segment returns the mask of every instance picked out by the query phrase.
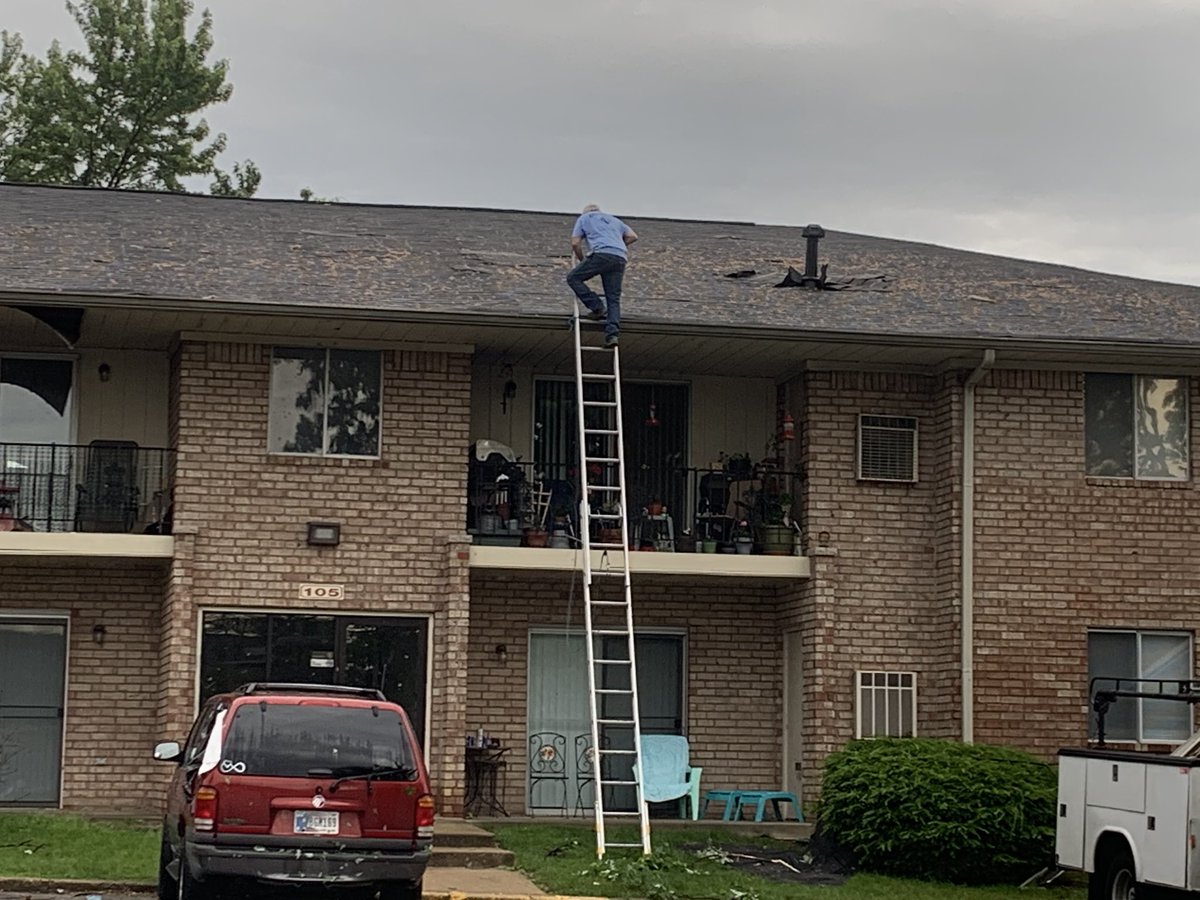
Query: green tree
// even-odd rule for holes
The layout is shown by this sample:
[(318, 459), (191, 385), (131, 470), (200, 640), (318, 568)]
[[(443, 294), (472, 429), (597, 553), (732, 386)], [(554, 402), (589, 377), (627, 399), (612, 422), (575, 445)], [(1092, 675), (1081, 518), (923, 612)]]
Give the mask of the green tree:
[(227, 60), (208, 61), (213, 42), (211, 14), (205, 9), (193, 34), (188, 35), (188, 20), (194, 10), (192, 0), (68, 0), (67, 5), (83, 33), (85, 50), (65, 50), (55, 41), (43, 60), (23, 53), (19, 36), (0, 33), (0, 179), (104, 187), (184, 190), (183, 178), (209, 175), (213, 194), (251, 196), (262, 177), (252, 161), (235, 164), (230, 174), (216, 165), (228, 142), (224, 133), (212, 134), (201, 112), (213, 104), (227, 101), (232, 94)]

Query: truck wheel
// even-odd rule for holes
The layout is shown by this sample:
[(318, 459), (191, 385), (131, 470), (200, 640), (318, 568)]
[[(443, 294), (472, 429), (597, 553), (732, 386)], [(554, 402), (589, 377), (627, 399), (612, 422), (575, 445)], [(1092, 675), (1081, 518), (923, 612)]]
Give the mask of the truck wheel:
[(1099, 872), (1092, 876), (1093, 881), (1100, 879), (1101, 892), (1096, 900), (1136, 900), (1140, 894), (1133, 858), (1127, 847), (1122, 844), (1113, 853), (1105, 865), (1102, 876)]

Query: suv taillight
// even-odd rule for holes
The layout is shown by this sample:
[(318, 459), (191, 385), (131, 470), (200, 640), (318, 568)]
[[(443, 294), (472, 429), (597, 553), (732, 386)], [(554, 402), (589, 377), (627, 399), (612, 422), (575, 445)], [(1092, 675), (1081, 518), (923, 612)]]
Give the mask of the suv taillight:
[(194, 828), (198, 831), (214, 831), (217, 816), (218, 798), (217, 791), (211, 787), (201, 787), (196, 792), (192, 805), (193, 820)]
[(432, 840), (435, 815), (435, 802), (431, 795), (426, 794), (421, 796), (417, 801), (416, 818), (417, 834), (419, 838), (428, 838)]

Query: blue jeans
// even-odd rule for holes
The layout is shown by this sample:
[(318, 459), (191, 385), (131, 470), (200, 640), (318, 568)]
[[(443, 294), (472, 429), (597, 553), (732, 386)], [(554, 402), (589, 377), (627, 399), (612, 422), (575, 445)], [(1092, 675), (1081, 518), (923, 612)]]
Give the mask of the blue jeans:
[(607, 337), (615, 337), (619, 335), (620, 312), (620, 299), (626, 260), (618, 256), (598, 252), (590, 255), (576, 266), (568, 275), (566, 280), (581, 302), (591, 311), (601, 312), (605, 309), (600, 297), (585, 283), (597, 275), (601, 277), (607, 305), (607, 321), (605, 331)]

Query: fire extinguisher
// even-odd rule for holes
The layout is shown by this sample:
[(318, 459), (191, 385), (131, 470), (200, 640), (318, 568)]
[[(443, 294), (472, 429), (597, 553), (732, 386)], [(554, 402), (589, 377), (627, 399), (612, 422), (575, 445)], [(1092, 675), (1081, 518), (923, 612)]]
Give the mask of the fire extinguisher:
[(782, 420), (781, 437), (783, 441), (791, 441), (795, 440), (795, 425), (793, 417), (788, 413), (784, 413)]

